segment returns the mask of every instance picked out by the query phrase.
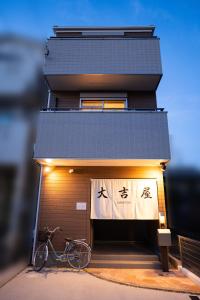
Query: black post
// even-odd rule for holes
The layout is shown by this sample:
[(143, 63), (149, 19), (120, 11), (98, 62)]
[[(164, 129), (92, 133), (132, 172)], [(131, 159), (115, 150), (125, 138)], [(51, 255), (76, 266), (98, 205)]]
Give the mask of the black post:
[(160, 257), (163, 271), (165, 272), (169, 272), (169, 264), (168, 251), (168, 247), (166, 246), (160, 246)]

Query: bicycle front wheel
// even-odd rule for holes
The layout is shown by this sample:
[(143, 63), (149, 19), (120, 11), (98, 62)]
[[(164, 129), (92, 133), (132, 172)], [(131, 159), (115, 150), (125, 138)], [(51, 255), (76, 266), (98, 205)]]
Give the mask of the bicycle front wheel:
[(48, 255), (48, 248), (46, 244), (47, 243), (44, 243), (40, 245), (37, 249), (34, 256), (33, 261), (33, 267), (35, 271), (39, 272), (45, 265), (47, 261)]
[(89, 246), (85, 242), (79, 241), (74, 241), (72, 247), (69, 252), (68, 255), (68, 262), (70, 266), (76, 269), (81, 269), (85, 268), (89, 264), (91, 257), (91, 250)]

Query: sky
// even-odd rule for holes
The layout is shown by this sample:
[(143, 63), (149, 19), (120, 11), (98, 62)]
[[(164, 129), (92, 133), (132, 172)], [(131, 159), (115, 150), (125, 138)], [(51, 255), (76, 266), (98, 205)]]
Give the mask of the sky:
[(0, 33), (8, 33), (12, 32), (37, 39), (45, 39), (54, 34), (51, 27), (55, 25), (70, 26), (74, 25), (91, 26), (109, 26), (152, 25), (156, 26), (155, 34), (160, 38), (161, 46), (161, 54), (163, 70), (163, 77), (157, 91), (157, 97), (158, 107), (163, 107), (168, 111), (168, 115), (170, 138), (172, 157), (171, 166), (195, 166), (200, 168), (200, 161), (199, 157), (200, 153), (200, 94), (200, 0), (106, 0), (46, 0), (13, 1), (7, 0), (0, 2)]

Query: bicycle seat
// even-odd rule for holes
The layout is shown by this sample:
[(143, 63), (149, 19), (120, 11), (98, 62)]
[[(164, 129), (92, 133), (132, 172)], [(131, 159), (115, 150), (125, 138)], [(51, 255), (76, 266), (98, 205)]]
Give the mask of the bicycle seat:
[(66, 237), (65, 240), (66, 241), (71, 242), (69, 241), (73, 241), (74, 240), (69, 237)]

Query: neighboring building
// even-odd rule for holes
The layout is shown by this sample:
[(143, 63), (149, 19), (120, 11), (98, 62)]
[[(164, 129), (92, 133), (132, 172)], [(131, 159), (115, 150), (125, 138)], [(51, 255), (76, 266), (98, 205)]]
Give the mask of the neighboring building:
[(188, 238), (193, 239), (200, 240), (200, 220), (199, 216), (200, 206), (199, 197), (200, 199), (200, 173), (198, 169), (186, 167), (176, 167), (168, 169), (165, 175), (166, 188), (166, 200), (168, 215), (168, 226), (172, 231), (176, 235), (181, 235)]
[(200, 220), (199, 216), (200, 208), (200, 204), (199, 200), (200, 196), (200, 173), (198, 169), (193, 167), (174, 167), (168, 169), (164, 177), (166, 192), (166, 201), (168, 220), (168, 226), (172, 233), (173, 246), (169, 249), (171, 254), (181, 260), (182, 267), (187, 269), (198, 276), (200, 276), (200, 262), (199, 258), (200, 246)]
[[(93, 248), (99, 243), (118, 242), (130, 243), (135, 241), (147, 243), (155, 249), (157, 244), (156, 231), (159, 226), (159, 214), (166, 214), (162, 168), (170, 161), (169, 136), (167, 118), (167, 112), (157, 107), (156, 91), (162, 76), (159, 40), (154, 34), (154, 26), (139, 27), (54, 27), (55, 37), (48, 38), (44, 74), (51, 93), (48, 104), (40, 114), (34, 154), (34, 158), (41, 166), (41, 182), (36, 227), (42, 229), (45, 225), (62, 227), (64, 234), (76, 238), (85, 238)], [(55, 243), (58, 249), (63, 248), (63, 237), (61, 233), (55, 239)]]
[[(17, 261), (25, 257), (28, 262), (32, 246), (32, 233), (34, 222), (34, 217), (36, 206), (36, 192), (38, 167), (32, 160), (34, 141), (35, 143), (35, 121), (41, 105), (41, 101), (44, 97), (46, 88), (44, 80), (41, 80), (42, 66), (43, 59), (41, 43), (20, 36), (9, 34), (4, 34), (0, 36), (0, 143), (0, 249), (1, 253), (0, 266), (0, 270)], [(12, 272), (10, 271), (8, 278), (13, 276)], [(19, 268), (15, 268), (14, 272), (19, 272)], [(0, 286), (3, 282), (4, 281), (0, 281)]]

